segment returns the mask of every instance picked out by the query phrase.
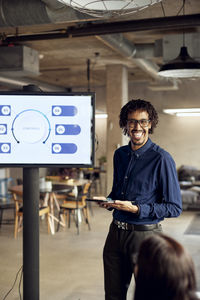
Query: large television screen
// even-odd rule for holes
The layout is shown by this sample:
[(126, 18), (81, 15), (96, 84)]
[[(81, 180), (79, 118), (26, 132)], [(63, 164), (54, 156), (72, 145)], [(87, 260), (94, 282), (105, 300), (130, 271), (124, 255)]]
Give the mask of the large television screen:
[(94, 93), (47, 93), (41, 92), (27, 93), (0, 92), (0, 167), (31, 166), (45, 167), (62, 166), (78, 167), (81, 166), (86, 167), (93, 166), (94, 162), (94, 124), (95, 98)]

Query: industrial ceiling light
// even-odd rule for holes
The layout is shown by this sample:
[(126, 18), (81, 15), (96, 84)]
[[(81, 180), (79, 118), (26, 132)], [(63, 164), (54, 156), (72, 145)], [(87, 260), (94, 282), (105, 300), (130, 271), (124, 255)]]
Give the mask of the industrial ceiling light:
[(124, 15), (133, 13), (148, 7), (149, 6), (157, 3), (163, 1), (161, 0), (58, 0), (61, 2), (83, 13), (84, 13), (97, 17), (111, 17)]
[(95, 118), (100, 119), (105, 119), (109, 116), (105, 113), (100, 113), (102, 114), (98, 113), (96, 115), (95, 113)]
[(98, 119), (106, 119), (108, 116), (108, 114), (100, 110), (96, 109), (95, 114), (95, 118)]
[[(164, 77), (181, 78), (191, 78), (200, 77), (200, 63), (192, 58), (190, 56), (188, 53), (187, 48), (185, 45), (185, 34), (183, 31), (183, 45), (180, 50), (180, 53), (174, 60), (170, 61), (162, 66), (159, 71), (158, 74)], [(185, 6), (185, 0), (183, 0), (183, 5), (182, 7), (183, 11), (183, 15), (185, 15), (185, 10), (184, 12)]]
[(178, 109), (174, 108), (176, 109), (163, 109), (163, 112), (167, 114), (174, 115), (180, 117), (196, 116), (200, 116), (200, 108), (176, 108)]
[(187, 51), (187, 47), (183, 46), (182, 46), (178, 57), (162, 66), (159, 71), (158, 74), (165, 77), (182, 78), (189, 78), (200, 77), (200, 63), (190, 57)]

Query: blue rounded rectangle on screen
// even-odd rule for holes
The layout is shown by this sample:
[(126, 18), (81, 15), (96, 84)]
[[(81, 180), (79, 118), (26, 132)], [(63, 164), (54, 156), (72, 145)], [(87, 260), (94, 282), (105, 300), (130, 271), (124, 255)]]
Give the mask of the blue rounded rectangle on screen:
[(56, 117), (67, 116), (75, 116), (77, 113), (77, 108), (75, 106), (59, 105), (53, 105), (52, 108), (52, 116), (58, 116)]
[(3, 143), (0, 143), (0, 154), (7, 154), (11, 153), (11, 143), (5, 143), (7, 142)]
[(6, 105), (0, 105), (0, 116), (10, 116), (11, 114), (11, 107), (12, 106), (8, 105), (4, 104)]
[(7, 133), (7, 124), (0, 124), (0, 135), (6, 135)]
[(52, 143), (52, 153), (55, 154), (72, 154), (76, 152), (77, 150), (77, 145), (73, 143)]
[(56, 124), (55, 130), (55, 134), (58, 135), (78, 135), (81, 131), (81, 129), (79, 125), (75, 124), (65, 125), (67, 124)]

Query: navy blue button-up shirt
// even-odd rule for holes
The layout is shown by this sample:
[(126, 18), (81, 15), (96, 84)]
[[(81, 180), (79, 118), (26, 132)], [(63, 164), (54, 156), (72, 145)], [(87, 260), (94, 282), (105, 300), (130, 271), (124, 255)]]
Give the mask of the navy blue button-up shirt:
[(133, 224), (154, 224), (166, 218), (179, 216), (182, 210), (182, 203), (180, 191), (175, 164), (173, 159), (170, 154), (148, 139), (145, 145), (135, 151), (132, 150), (131, 145), (123, 146), (116, 150), (114, 156), (114, 177), (112, 190), (108, 197), (110, 197), (115, 200), (125, 200), (132, 201), (139, 206), (139, 214), (135, 214), (133, 213), (115, 209), (113, 213), (114, 219)]

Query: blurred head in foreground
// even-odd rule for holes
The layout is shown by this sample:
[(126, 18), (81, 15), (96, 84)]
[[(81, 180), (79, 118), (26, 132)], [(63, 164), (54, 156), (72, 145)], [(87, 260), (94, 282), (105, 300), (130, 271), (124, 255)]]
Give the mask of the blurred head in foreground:
[(196, 283), (194, 265), (190, 256), (181, 244), (172, 238), (162, 234), (148, 236), (143, 242), (140, 248), (136, 269), (135, 271), (136, 275), (136, 283), (135, 296), (134, 300), (186, 300), (190, 300), (197, 299), (195, 292), (196, 292)]

